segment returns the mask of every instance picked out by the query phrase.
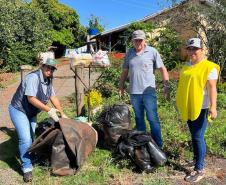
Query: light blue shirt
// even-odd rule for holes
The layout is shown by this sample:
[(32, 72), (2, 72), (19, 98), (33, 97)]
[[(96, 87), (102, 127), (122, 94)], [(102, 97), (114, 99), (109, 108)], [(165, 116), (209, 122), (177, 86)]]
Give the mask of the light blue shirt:
[(123, 68), (124, 69), (129, 69), (129, 75), (130, 85), (129, 90), (130, 88), (130, 94), (142, 94), (147, 92), (149, 88), (155, 88), (156, 86), (155, 81), (155, 77), (154, 73), (155, 69), (159, 68), (164, 67), (164, 65), (159, 53), (155, 48), (149, 46), (145, 46), (143, 53), (137, 54), (135, 49), (131, 48), (127, 53), (124, 61)]
[[(38, 89), (39, 82), (39, 78), (36, 74), (32, 73), (31, 73), (27, 75), (26, 75), (24, 80), (23, 81), (23, 87), (25, 87), (25, 95), (30, 96), (34, 96), (35, 98), (37, 94), (39, 87)], [(47, 94), (47, 88), (48, 82), (45, 82), (43, 76), (41, 69), (40, 70), (40, 75), (41, 83), (44, 94)], [(52, 92), (51, 96), (55, 96), (55, 93), (53, 87), (52, 88)]]

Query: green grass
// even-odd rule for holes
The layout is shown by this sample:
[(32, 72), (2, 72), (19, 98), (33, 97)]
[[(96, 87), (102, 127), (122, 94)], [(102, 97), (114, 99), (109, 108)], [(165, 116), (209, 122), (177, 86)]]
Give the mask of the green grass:
[[(176, 171), (180, 171), (180, 160), (192, 159), (192, 151), (189, 132), (186, 123), (182, 123), (179, 119), (177, 112), (171, 104), (164, 104), (160, 103), (158, 108), (164, 142), (164, 149), (168, 155), (170, 163), (166, 166), (158, 168), (156, 172), (152, 174), (138, 173), (133, 171), (135, 166), (129, 160), (113, 161), (115, 160), (110, 151), (105, 150), (98, 148), (95, 149), (74, 176), (61, 177), (53, 176), (51, 173), (51, 168), (42, 166), (35, 165), (33, 170), (34, 176), (33, 184), (38, 185), (46, 184), (49, 185), (69, 185), (73, 184), (78, 185), (94, 185), (123, 184), (124, 182), (151, 185), (163, 185), (174, 184), (171, 178), (167, 178), (174, 175)], [(209, 124), (206, 134), (206, 139), (208, 148), (207, 153), (226, 157), (225, 144), (226, 146), (226, 128), (225, 124), (226, 120), (226, 110), (220, 109), (218, 112), (218, 118), (213, 123)], [(18, 146), (15, 131), (9, 130), (8, 133), (8, 138), (5, 142), (1, 143), (0, 158), (0, 169), (7, 169), (11, 168), (16, 171), (20, 172), (20, 167), (18, 157)], [(75, 114), (74, 103), (71, 99), (62, 99), (66, 114), (71, 118), (74, 118)], [(38, 121), (41, 121), (48, 117), (47, 114), (42, 112), (38, 117)], [(132, 112), (131, 117), (134, 125), (134, 113)], [(98, 116), (93, 116), (94, 123), (97, 117)], [(18, 180), (18, 184), (20, 184), (22, 177)]]

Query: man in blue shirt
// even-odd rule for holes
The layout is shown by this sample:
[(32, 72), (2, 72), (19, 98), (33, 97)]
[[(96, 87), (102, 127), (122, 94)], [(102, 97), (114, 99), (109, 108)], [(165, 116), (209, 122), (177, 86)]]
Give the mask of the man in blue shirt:
[(124, 84), (126, 79), (129, 73), (129, 85), (130, 97), (133, 108), (135, 113), (136, 125), (137, 130), (144, 131), (146, 130), (146, 127), (144, 119), (144, 111), (146, 111), (146, 115), (150, 125), (152, 137), (160, 148), (162, 148), (162, 140), (160, 124), (157, 111), (157, 105), (156, 88), (154, 70), (159, 69), (161, 73), (164, 84), (164, 92), (167, 96), (169, 92), (169, 78), (167, 70), (163, 63), (159, 53), (155, 48), (146, 45), (145, 40), (145, 35), (144, 31), (140, 30), (135, 30), (132, 35), (133, 47), (127, 52), (123, 66), (123, 70), (121, 75), (119, 87), (119, 94), (120, 96), (124, 94)]
[[(52, 84), (53, 73), (56, 69), (56, 60), (52, 59), (48, 59), (43, 62), (39, 70), (29, 73), (31, 74), (26, 75), (24, 80), (20, 84), (15, 93), (9, 106), (9, 112), (12, 122), (15, 127), (19, 140), (19, 150), (22, 170), (24, 175), (24, 181), (28, 182), (32, 181), (32, 167), (31, 158), (27, 150), (31, 146), (34, 136), (37, 119), (37, 115), (40, 111), (44, 111), (48, 113), (49, 117), (53, 119), (56, 122), (60, 121), (57, 113), (58, 111), (61, 115), (61, 117), (68, 118), (64, 113), (59, 101), (55, 94)], [(55, 108), (50, 108), (47, 104), (49, 99)]]

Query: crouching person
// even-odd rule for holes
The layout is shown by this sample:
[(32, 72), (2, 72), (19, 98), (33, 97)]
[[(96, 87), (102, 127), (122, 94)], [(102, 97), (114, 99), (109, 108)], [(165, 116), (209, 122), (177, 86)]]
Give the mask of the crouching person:
[[(37, 71), (32, 72), (26, 76), (17, 89), (15, 93), (9, 106), (9, 112), (12, 122), (15, 127), (19, 140), (19, 151), (21, 163), (21, 167), (23, 172), (23, 178), (26, 183), (32, 181), (32, 168), (31, 157), (27, 151), (32, 143), (36, 125), (37, 118), (37, 114), (42, 111), (47, 112), (50, 118), (52, 118), (56, 122), (60, 121), (57, 113), (58, 111), (62, 117), (67, 118), (63, 111), (60, 103), (58, 99), (55, 94), (52, 84), (53, 74), (56, 69), (57, 60), (51, 59), (47, 59), (41, 66)], [(50, 108), (47, 104), (49, 99), (55, 108)]]

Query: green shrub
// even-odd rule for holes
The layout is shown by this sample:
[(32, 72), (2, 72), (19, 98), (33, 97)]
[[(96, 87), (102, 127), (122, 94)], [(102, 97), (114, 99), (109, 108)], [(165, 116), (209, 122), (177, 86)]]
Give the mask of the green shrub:
[(108, 98), (112, 96), (114, 96), (118, 94), (118, 90), (120, 77), (122, 70), (122, 62), (124, 62), (120, 59), (115, 59), (110, 57), (111, 65), (110, 67), (105, 69), (101, 77), (98, 81), (98, 89), (104, 97)]
[(32, 7), (28, 4), (21, 0), (17, 1), (8, 1), (4, 0), (0, 2), (0, 38), (0, 58), (2, 61), (0, 67), (2, 71), (18, 71), (20, 65), (27, 64), (34, 64), (35, 59), (40, 51), (45, 51), (51, 44), (51, 40), (49, 34), (50, 23), (44, 14), (40, 9)]
[(222, 109), (226, 108), (226, 94), (224, 93), (218, 93), (217, 98), (217, 107), (218, 109)]
[(224, 109), (220, 109), (218, 112), (218, 117), (213, 122), (209, 123), (207, 131), (205, 135), (207, 146), (207, 151), (212, 154), (219, 155), (226, 157), (226, 123), (226, 110)]
[(217, 85), (217, 89), (219, 93), (226, 93), (226, 83), (218, 83)]

